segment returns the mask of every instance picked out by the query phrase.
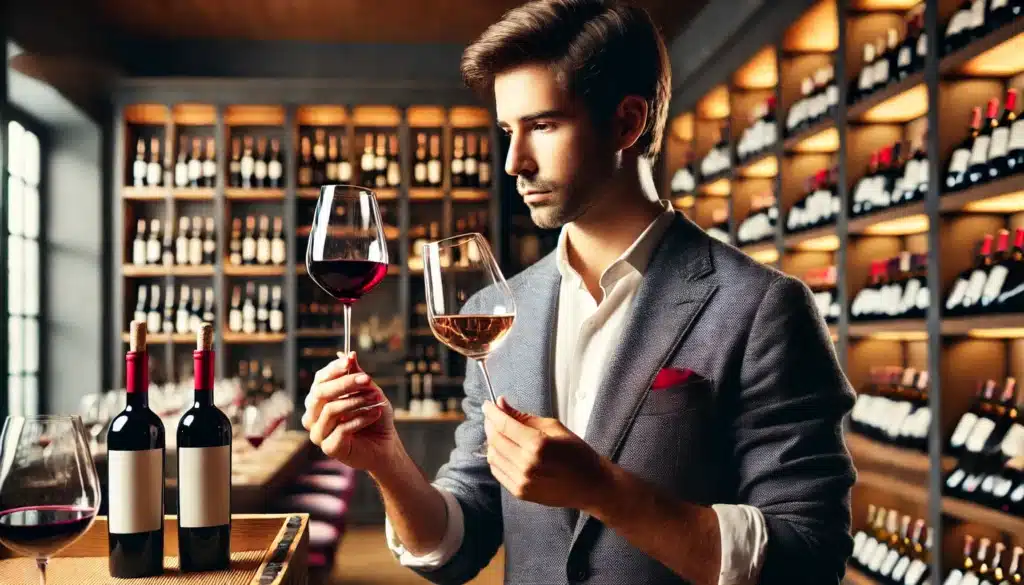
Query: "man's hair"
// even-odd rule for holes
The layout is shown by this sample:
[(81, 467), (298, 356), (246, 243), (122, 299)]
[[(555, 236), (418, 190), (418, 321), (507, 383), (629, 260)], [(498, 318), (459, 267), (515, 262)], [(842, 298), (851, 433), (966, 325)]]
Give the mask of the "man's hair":
[(462, 77), (468, 86), (489, 99), (496, 74), (530, 63), (543, 63), (552, 67), (567, 90), (584, 101), (594, 123), (600, 127), (606, 127), (624, 97), (631, 95), (642, 97), (649, 105), (646, 127), (635, 145), (642, 155), (654, 159), (660, 151), (662, 135), (666, 121), (670, 94), (670, 69), (668, 55), (661, 35), (646, 10), (615, 0), (535, 0), (507, 12), (500, 21), (492, 25), (464, 51), (461, 66)]

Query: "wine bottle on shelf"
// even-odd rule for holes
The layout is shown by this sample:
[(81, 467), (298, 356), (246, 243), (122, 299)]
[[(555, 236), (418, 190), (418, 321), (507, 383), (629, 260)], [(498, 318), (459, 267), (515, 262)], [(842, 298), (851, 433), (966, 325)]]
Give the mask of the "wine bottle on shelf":
[(162, 328), (162, 317), (161, 304), (160, 287), (156, 284), (151, 284), (149, 296), (150, 303), (149, 310), (147, 314), (147, 329), (158, 333)]
[(161, 263), (162, 250), (160, 238), (161, 225), (159, 219), (152, 219), (150, 222), (149, 240), (147, 241), (146, 254), (146, 258), (147, 264), (154, 265)]
[(300, 142), (301, 157), (297, 174), (297, 182), (300, 187), (310, 187), (313, 183), (313, 172), (311, 148), (310, 140), (308, 136), (302, 136)]
[(868, 572), (874, 575), (880, 575), (880, 571), (883, 564), (890, 551), (898, 541), (899, 537), (898, 530), (898, 511), (889, 509), (883, 531), (877, 541), (878, 543), (866, 565)]
[(979, 245), (975, 263), (973, 267), (963, 271), (959, 274), (945, 302), (946, 315), (956, 315), (965, 313), (967, 309), (965, 302), (971, 288), (979, 298), (983, 292), (986, 278), (993, 237), (988, 233)]
[(108, 564), (111, 578), (135, 578), (157, 576), (163, 572), (164, 545), (163, 541), (165, 441), (165, 430), (161, 420), (148, 406), (149, 369), (146, 322), (134, 321), (130, 324), (129, 350), (126, 354), (126, 407), (112, 418), (107, 432), (108, 510)]
[(264, 334), (269, 331), (270, 308), (269, 305), (269, 287), (265, 284), (259, 284), (258, 291), (256, 316), (257, 328), (257, 333)]
[(256, 263), (257, 254), (256, 233), (256, 220), (254, 216), (247, 216), (245, 223), (246, 232), (242, 244), (242, 263), (245, 265), (252, 265)]
[(1004, 109), (1001, 119), (993, 121), (992, 135), (988, 153), (988, 180), (993, 180), (1008, 176), (1016, 171), (1016, 163), (1009, 155), (1011, 129), (1016, 121), (1016, 115), (1015, 111), (1017, 98), (1017, 90), (1012, 88), (1007, 91)]
[(273, 224), (273, 237), (270, 244), (271, 252), (270, 251), (271, 263), (278, 266), (286, 264), (286, 256), (285, 241), (283, 237), (283, 221), (281, 217), (275, 217)]
[(398, 188), (401, 182), (401, 173), (400, 162), (398, 154), (398, 137), (395, 133), (388, 136), (388, 151), (386, 177), (387, 186), (391, 188)]
[[(950, 192), (962, 190), (968, 186), (967, 179), (968, 168), (972, 161), (975, 150), (974, 146), (981, 133), (981, 108), (976, 106), (972, 110), (969, 134), (955, 149), (950, 159), (946, 179), (946, 191)], [(982, 146), (987, 148), (987, 144)]]
[(176, 187), (181, 188), (187, 187), (189, 182), (188, 174), (187, 145), (187, 136), (181, 136), (179, 142), (177, 157), (174, 169), (174, 183)]
[(991, 419), (995, 421), (995, 425), (988, 434), (980, 450), (977, 477), (973, 478), (969, 476), (964, 482), (965, 487), (971, 487), (976, 481), (979, 485), (971, 492), (975, 501), (984, 505), (993, 506), (995, 502), (993, 493), (1003, 469), (1003, 462), (1000, 456), (1000, 449), (1005, 437), (1016, 421), (1018, 414), (1016, 407), (1016, 387), (1015, 379), (1011, 377), (1006, 380), (1003, 391), (998, 402), (993, 404)]
[[(173, 237), (170, 229), (165, 229), (162, 248), (162, 265), (168, 268), (172, 267), (175, 263), (174, 251), (175, 253)], [(167, 223), (168, 227), (170, 227), (171, 223)]]
[(325, 130), (321, 128), (317, 128), (314, 133), (315, 140), (312, 150), (313, 155), (312, 172), (312, 181), (314, 185), (320, 186), (327, 182), (326, 173), (326, 157)]
[(232, 288), (232, 292), (229, 311), (228, 326), (229, 332), (238, 333), (242, 331), (241, 287), (236, 285)]
[(213, 323), (215, 320), (215, 300), (213, 287), (206, 287), (204, 295), (204, 300), (202, 321), (208, 323)]
[(999, 123), (998, 118), (999, 98), (992, 98), (988, 103), (985, 123), (972, 145), (971, 155), (966, 178), (966, 187), (971, 187), (986, 182), (990, 177), (988, 164), (990, 147), (993, 133)]
[(361, 186), (371, 188), (375, 186), (375, 178), (374, 174), (375, 164), (373, 133), (366, 133), (364, 136), (364, 146), (363, 153), (360, 160), (361, 180)]
[(270, 141), (271, 146), (270, 155), (267, 164), (267, 174), (270, 188), (276, 189), (282, 187), (283, 167), (280, 151), (280, 141), (275, 138)]
[(202, 306), (203, 298), (201, 289), (197, 287), (193, 287), (191, 293), (191, 306), (189, 312), (189, 333), (194, 333), (198, 332), (202, 323)]
[(148, 318), (147, 313), (148, 287), (144, 284), (139, 284), (137, 291), (136, 304), (132, 319), (136, 321), (146, 322)]
[(205, 221), (205, 237), (203, 241), (203, 252), (202, 263), (208, 266), (213, 266), (216, 262), (216, 252), (215, 229), (215, 225), (213, 217), (207, 217)]
[(327, 158), (325, 170), (326, 183), (334, 183), (338, 182), (338, 149), (337, 136), (333, 134), (328, 135)]
[(230, 186), (234, 188), (239, 188), (242, 186), (241, 169), (241, 148), (239, 139), (237, 137), (232, 139), (232, 151), (231, 160), (229, 164), (229, 178)]
[(187, 164), (188, 188), (199, 188), (202, 174), (202, 166), (200, 148), (200, 138), (193, 138), (191, 152)]
[(256, 263), (260, 265), (266, 265), (270, 263), (271, 259), (270, 228), (270, 221), (268, 216), (262, 215), (259, 220), (259, 228), (258, 237), (256, 241)]
[(416, 138), (416, 143), (415, 158), (413, 170), (413, 187), (423, 187), (428, 184), (427, 175), (427, 135), (422, 132), (418, 132)]
[(250, 136), (244, 136), (243, 143), (244, 148), (242, 157), (240, 163), (240, 168), (241, 184), (242, 188), (249, 189), (254, 188), (253, 179), (256, 161), (253, 155), (253, 138)]
[(879, 153), (873, 153), (870, 160), (867, 172), (863, 178), (859, 179), (853, 190), (850, 210), (852, 215), (857, 216), (867, 213), (870, 209), (870, 203), (869, 196), (874, 184), (875, 178), (878, 172), (880, 157)]
[(134, 187), (141, 187), (145, 186), (147, 177), (147, 164), (145, 158), (145, 139), (140, 137), (137, 142), (136, 149), (136, 157), (132, 169), (132, 178)]
[(338, 163), (338, 181), (346, 184), (351, 183), (353, 174), (353, 169), (351, 161), (349, 157), (349, 142), (345, 136), (339, 136), (340, 161)]
[(912, 568), (923, 552), (922, 541), (925, 525), (924, 520), (918, 519), (914, 524), (912, 529), (904, 539), (902, 548), (901, 555), (893, 569), (890, 576), (890, 582), (897, 584), (904, 584), (906, 579), (911, 573)]
[(186, 216), (179, 217), (178, 231), (175, 243), (175, 254), (176, 264), (180, 265), (184, 265), (188, 263), (188, 245), (189, 243), (188, 234), (190, 226), (190, 218)]
[(867, 522), (864, 529), (859, 530), (854, 536), (854, 543), (850, 563), (855, 565), (861, 568), (858, 561), (858, 557), (864, 546), (870, 538), (869, 532), (874, 522), (877, 511), (875, 504), (868, 504)]
[(427, 176), (429, 187), (441, 187), (443, 179), (442, 175), (443, 167), (441, 159), (440, 146), (440, 135), (436, 134), (432, 134), (429, 139), (429, 157), (427, 165)]
[(954, 569), (948, 574), (944, 583), (949, 585), (960, 584), (967, 585), (967, 578), (976, 585), (980, 582), (975, 571), (975, 561), (973, 555), (974, 541), (974, 537), (966, 534), (963, 555), (963, 561), (960, 569)]
[(282, 304), (282, 291), (280, 285), (274, 285), (271, 290), (271, 304), (269, 318), (269, 328), (271, 332), (279, 333), (284, 331), (284, 316)]
[(980, 454), (989, 436), (996, 426), (995, 413), (995, 394), (996, 384), (994, 380), (989, 380), (985, 383), (981, 400), (975, 402), (969, 411), (962, 416), (950, 440), (950, 450), (960, 454), (958, 465), (946, 478), (945, 486), (948, 493), (973, 494), (982, 480), (980, 476)]
[(267, 143), (265, 136), (260, 136), (257, 140), (257, 147), (253, 170), (253, 187), (259, 189), (268, 187), (267, 176), (268, 172), (267, 159), (267, 153), (266, 149)]
[(246, 293), (242, 308), (242, 331), (246, 334), (253, 334), (256, 330), (256, 284), (249, 281), (246, 285)]
[(222, 570), (229, 568), (231, 528), (230, 524), (231, 446), (232, 435), (230, 421), (214, 404), (214, 368), (213, 329), (210, 324), (203, 324), (197, 335), (197, 349), (193, 353), (195, 390), (192, 406), (183, 414), (177, 429), (178, 463), (178, 542), (181, 571), (186, 572)]
[(374, 160), (374, 170), (373, 174), (374, 180), (374, 187), (379, 188), (387, 187), (387, 168), (388, 164), (386, 143), (388, 137), (383, 133), (376, 134), (376, 144)]
[(992, 248), (994, 239), (992, 234), (986, 234), (983, 239), (979, 260), (979, 262), (972, 272), (966, 287), (961, 305), (962, 309), (968, 312), (973, 312), (977, 310), (976, 306), (980, 303), (988, 277), (989, 271), (993, 267), (994, 257), (992, 254)]
[(153, 187), (162, 185), (163, 169), (160, 159), (160, 144), (158, 138), (154, 137), (151, 139), (150, 154), (150, 161), (147, 167), (146, 180), (147, 185)]
[(916, 70), (916, 54), (917, 38), (921, 31), (917, 27), (916, 19), (907, 22), (907, 33), (897, 49), (894, 69), (895, 75), (895, 80), (900, 81), (904, 79)]
[(192, 218), (192, 237), (189, 239), (188, 248), (189, 253), (188, 258), (190, 264), (194, 266), (202, 265), (203, 256), (202, 219), (197, 216)]
[(206, 140), (206, 149), (205, 158), (202, 164), (203, 186), (211, 188), (216, 186), (217, 165), (216, 158), (216, 147), (215, 140), (211, 137)]
[(873, 91), (877, 91), (885, 87), (894, 79), (897, 67), (896, 64), (899, 37), (897, 31), (893, 28), (889, 28), (884, 38), (879, 40), (879, 57), (876, 61), (875, 68)]
[(136, 232), (133, 242), (132, 253), (132, 264), (136, 266), (143, 266), (147, 264), (147, 243), (145, 239), (146, 223), (145, 219), (139, 219), (137, 223)]
[(465, 141), (464, 137), (461, 133), (455, 135), (453, 139), (453, 149), (451, 165), (451, 181), (452, 187), (462, 187), (465, 183), (465, 178), (464, 157)]
[(174, 333), (174, 327), (175, 323), (174, 316), (174, 288), (168, 284), (165, 288), (163, 303), (163, 309), (162, 328), (160, 332), (170, 335)]
[[(990, 539), (986, 538), (982, 538), (979, 542), (977, 570), (977, 574), (978, 582), (988, 584), (993, 571), (994, 559), (991, 565), (987, 560), (988, 554), (988, 550), (992, 543)], [(965, 585), (969, 585), (974, 582), (965, 577), (966, 583), (962, 582)]]
[(232, 225), (231, 238), (229, 244), (229, 263), (236, 266), (242, 264), (241, 219), (236, 217), (232, 221)]
[[(480, 160), (478, 170), (478, 188), (489, 188), (491, 184), (492, 166), (489, 142), (489, 138), (485, 135), (480, 136)], [(1024, 126), (1022, 126), (1020, 131), (1021, 137), (1021, 147), (1019, 150), (1021, 158), (1017, 168), (1024, 167)]]
[(176, 313), (175, 330), (177, 334), (185, 334), (189, 332), (190, 324), (189, 302), (191, 289), (186, 285), (181, 285), (177, 309)]
[(972, 0), (964, 0), (960, 5), (947, 24), (942, 46), (943, 54), (948, 54), (960, 48), (965, 44), (964, 40), (966, 31), (969, 27), (971, 19)]
[[(910, 531), (911, 517), (905, 514), (900, 521), (899, 533), (894, 533), (890, 540), (889, 550), (877, 574), (885, 581), (888, 582), (894, 582), (893, 573), (897, 566), (902, 560), (906, 558), (910, 549)], [(909, 558), (904, 564), (909, 566)]]
[(475, 188), (479, 187), (479, 178), (478, 173), (479, 169), (479, 165), (477, 157), (477, 135), (469, 132), (466, 136), (466, 155), (464, 161), (465, 186), (468, 188)]

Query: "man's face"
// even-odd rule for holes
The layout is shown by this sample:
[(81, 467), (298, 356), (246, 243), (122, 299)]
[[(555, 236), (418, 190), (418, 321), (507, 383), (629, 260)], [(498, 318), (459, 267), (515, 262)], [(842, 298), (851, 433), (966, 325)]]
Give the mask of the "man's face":
[(582, 216), (598, 199), (601, 182), (610, 175), (615, 163), (615, 149), (595, 129), (582, 103), (571, 96), (559, 83), (555, 72), (544, 64), (532, 64), (511, 69), (496, 76), (494, 85), (498, 123), (511, 139), (505, 166), (506, 172), (517, 177), (517, 189), (530, 209), (533, 222), (543, 229), (557, 228)]

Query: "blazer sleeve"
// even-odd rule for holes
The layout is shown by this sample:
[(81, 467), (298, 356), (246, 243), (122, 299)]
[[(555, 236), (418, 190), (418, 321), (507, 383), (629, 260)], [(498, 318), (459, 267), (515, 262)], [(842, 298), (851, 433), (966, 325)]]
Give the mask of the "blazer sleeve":
[[(490, 563), (503, 541), (503, 523), (500, 485), (492, 474), (486, 459), (472, 454), (485, 440), (482, 406), (484, 400), (489, 399), (480, 369), (473, 360), (468, 360), (464, 384), (465, 397), (462, 404), (466, 419), (456, 428), (455, 445), (447, 463), (438, 470), (434, 485), (453, 494), (460, 505), (463, 514), (464, 532), (461, 547), (443, 566), (430, 569), (412, 568), (415, 572), (432, 582), (441, 585), (459, 585), (471, 580)], [(466, 302), (462, 312), (471, 313), (480, 294)]]
[(818, 585), (841, 583), (852, 547), (850, 532), (850, 490), (857, 476), (844, 440), (842, 420), (852, 407), (855, 395), (842, 371), (826, 327), (815, 306), (810, 291), (800, 280), (781, 275), (769, 285), (754, 318), (741, 365), (734, 448), (739, 467), (739, 500), (760, 509), (767, 523), (768, 541), (759, 582)]

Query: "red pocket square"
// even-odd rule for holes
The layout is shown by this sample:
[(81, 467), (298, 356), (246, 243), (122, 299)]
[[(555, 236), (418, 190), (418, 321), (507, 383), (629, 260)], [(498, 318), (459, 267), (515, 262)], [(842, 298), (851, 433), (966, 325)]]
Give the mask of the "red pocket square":
[(681, 384), (695, 374), (691, 369), (664, 368), (658, 372), (653, 382), (651, 389), (654, 391), (660, 390)]

